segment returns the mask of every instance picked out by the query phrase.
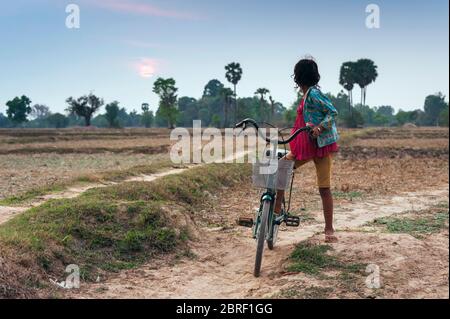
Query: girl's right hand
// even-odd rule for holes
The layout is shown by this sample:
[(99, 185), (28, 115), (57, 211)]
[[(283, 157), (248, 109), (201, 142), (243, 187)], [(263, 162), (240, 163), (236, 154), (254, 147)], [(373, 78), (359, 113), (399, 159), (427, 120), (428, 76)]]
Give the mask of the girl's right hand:
[(283, 158), (286, 160), (294, 161), (295, 159), (295, 157), (293, 153), (291, 152), (290, 152)]

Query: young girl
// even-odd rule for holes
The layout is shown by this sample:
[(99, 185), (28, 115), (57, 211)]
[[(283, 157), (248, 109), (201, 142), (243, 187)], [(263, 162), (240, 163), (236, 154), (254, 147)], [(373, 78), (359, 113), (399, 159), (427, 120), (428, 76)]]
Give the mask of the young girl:
[[(316, 62), (311, 59), (302, 59), (296, 64), (294, 72), (294, 80), (303, 93), (303, 97), (297, 111), (297, 116), (294, 127), (293, 132), (298, 129), (307, 125), (313, 128), (312, 133), (302, 132), (290, 145), (291, 151), (286, 155), (285, 160), (292, 160), (296, 162), (295, 167), (297, 168), (313, 160), (315, 165), (317, 176), (317, 182), (323, 206), (325, 225), (325, 241), (329, 243), (336, 242), (338, 238), (334, 235), (333, 220), (333, 201), (331, 189), (332, 154), (338, 151), (338, 147), (337, 142), (339, 138), (337, 131), (335, 120), (337, 112), (329, 99), (321, 92), (317, 86), (320, 80), (320, 76)], [(281, 211), (282, 199), (284, 196), (284, 191), (278, 191), (275, 207), (275, 211), (278, 215)]]

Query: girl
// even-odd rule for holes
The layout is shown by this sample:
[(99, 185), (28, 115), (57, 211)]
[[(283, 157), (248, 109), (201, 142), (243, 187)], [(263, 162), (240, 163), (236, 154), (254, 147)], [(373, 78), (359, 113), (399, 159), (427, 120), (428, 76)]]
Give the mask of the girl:
[[(307, 125), (312, 127), (312, 133), (302, 132), (290, 145), (291, 150), (284, 159), (295, 161), (295, 167), (297, 168), (313, 160), (315, 165), (317, 176), (317, 183), (322, 201), (325, 223), (325, 241), (329, 243), (336, 242), (338, 238), (334, 235), (333, 220), (333, 200), (331, 190), (332, 154), (338, 151), (338, 147), (337, 142), (339, 138), (337, 131), (335, 120), (337, 112), (329, 99), (319, 90), (318, 85), (320, 80), (320, 76), (316, 62), (311, 59), (302, 59), (296, 64), (294, 72), (294, 81), (304, 94), (297, 111), (297, 116), (294, 127), (293, 132), (298, 129)], [(282, 200), (284, 196), (284, 191), (278, 191), (275, 207), (275, 211), (278, 215), (281, 212)]]

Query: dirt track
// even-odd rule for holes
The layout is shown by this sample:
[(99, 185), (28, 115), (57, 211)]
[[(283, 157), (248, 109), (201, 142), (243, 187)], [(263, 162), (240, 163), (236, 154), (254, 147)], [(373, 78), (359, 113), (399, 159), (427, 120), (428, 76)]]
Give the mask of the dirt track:
[[(250, 231), (242, 228), (221, 229), (202, 228), (197, 235), (198, 239), (193, 245), (194, 259), (185, 259), (175, 264), (167, 260), (152, 263), (137, 269), (123, 272), (105, 282), (87, 285), (68, 297), (85, 298), (228, 298), (269, 297), (284, 288), (290, 288), (293, 284), (309, 286), (314, 279), (301, 274), (282, 274), (283, 265), (291, 252), (295, 243), (312, 237), (323, 228), (322, 223), (315, 223), (296, 229), (284, 229), (280, 234), (279, 241), (274, 251), (265, 250), (261, 279), (252, 276), (255, 248), (255, 243), (250, 237)], [(389, 264), (384, 270), (400, 272), (409, 271), (411, 276), (396, 285), (394, 297), (414, 297), (433, 297), (448, 298), (448, 267), (436, 261), (448, 258), (448, 237), (445, 249), (445, 242), (434, 249), (408, 235), (388, 235), (366, 236), (350, 231), (376, 218), (416, 210), (425, 209), (443, 200), (448, 200), (448, 184), (439, 189), (408, 193), (398, 196), (342, 205), (336, 209), (336, 225), (342, 240), (333, 247), (338, 251), (353, 251), (363, 249), (366, 263), (374, 262), (379, 251), (384, 251), (385, 264), (381, 265), (381, 269)], [(406, 268), (419, 257), (427, 262), (416, 265), (413, 274)], [(219, 207), (223, 213), (229, 213), (229, 206)], [(367, 289), (367, 297), (374, 293), (371, 289)], [(387, 284), (386, 293), (390, 293), (389, 287), (390, 280)], [(389, 248), (394, 241), (396, 246), (393, 250)], [(414, 281), (416, 288), (409, 284)], [(415, 254), (420, 250), (420, 255)]]

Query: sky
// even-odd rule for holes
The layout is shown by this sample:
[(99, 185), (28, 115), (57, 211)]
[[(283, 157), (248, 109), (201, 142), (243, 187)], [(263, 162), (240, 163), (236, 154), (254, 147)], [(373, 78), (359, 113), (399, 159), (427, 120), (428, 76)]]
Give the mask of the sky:
[[(158, 98), (152, 91), (153, 82), (159, 77), (174, 77), (181, 96), (201, 97), (205, 83), (214, 78), (226, 83), (224, 66), (232, 61), (242, 63), (243, 77), (238, 86), (238, 96), (252, 96), (257, 88), (264, 87), (269, 89), (274, 99), (289, 107), (297, 96), (291, 76), (295, 63), (304, 56), (313, 56), (318, 63), (322, 79), (320, 84), (324, 92), (338, 93), (342, 88), (339, 84), (339, 69), (343, 62), (366, 58), (372, 59), (378, 67), (379, 78), (367, 89), (367, 104), (373, 106), (390, 105), (397, 109), (410, 110), (423, 107), (425, 96), (441, 91), (448, 97), (449, 79), (449, 0), (307, 0), (229, 0), (225, 1), (195, 0), (3, 0), (0, 4), (0, 112), (6, 112), (5, 102), (25, 93), (35, 103), (48, 105), (53, 112), (63, 112), (67, 106), (65, 100), (70, 96), (76, 97), (92, 92), (104, 98), (107, 103), (117, 100), (129, 111), (138, 110), (143, 102), (149, 103), (152, 111), (158, 108)], [(380, 7), (380, 29), (369, 29), (366, 25), (366, 6), (372, 3)], [(80, 7), (80, 29), (66, 28), (66, 7), (71, 3)], [(359, 100), (360, 94), (358, 86), (353, 93), (355, 101)]]

